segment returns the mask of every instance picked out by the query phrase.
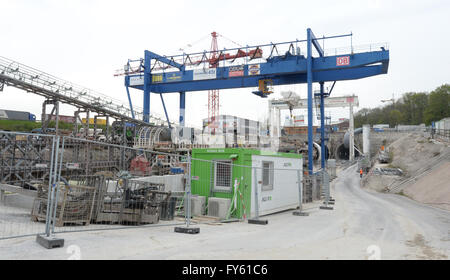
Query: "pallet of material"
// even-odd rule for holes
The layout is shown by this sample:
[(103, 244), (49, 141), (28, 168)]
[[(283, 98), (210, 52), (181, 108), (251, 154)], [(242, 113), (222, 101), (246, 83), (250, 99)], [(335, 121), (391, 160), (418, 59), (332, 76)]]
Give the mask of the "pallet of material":
[(159, 207), (161, 203), (166, 201), (171, 197), (171, 192), (159, 191), (164, 188), (164, 184), (151, 183), (128, 180), (124, 180), (125, 182), (120, 188), (116, 188), (115, 192), (103, 192), (98, 194), (96, 210), (92, 220), (96, 223), (109, 224), (132, 224), (136, 225), (153, 224), (158, 223), (160, 218)]
[[(94, 187), (82, 186), (61, 185), (57, 193), (57, 207), (55, 221), (55, 227), (61, 227), (67, 224), (74, 224), (89, 225), (91, 220), (96, 193)], [(33, 221), (46, 221), (48, 198), (48, 186), (40, 186), (38, 189), (38, 194), (34, 201), (31, 216)]]

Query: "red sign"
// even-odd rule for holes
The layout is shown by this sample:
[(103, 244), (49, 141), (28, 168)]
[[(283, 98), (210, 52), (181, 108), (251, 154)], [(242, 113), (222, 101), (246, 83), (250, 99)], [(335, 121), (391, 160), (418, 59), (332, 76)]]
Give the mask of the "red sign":
[(229, 70), (229, 77), (235, 77), (244, 76), (244, 66), (236, 66), (234, 67), (230, 67)]
[(346, 57), (338, 57), (337, 59), (337, 63), (336, 61), (337, 66), (343, 66), (350, 65), (350, 57), (348, 56), (344, 56)]

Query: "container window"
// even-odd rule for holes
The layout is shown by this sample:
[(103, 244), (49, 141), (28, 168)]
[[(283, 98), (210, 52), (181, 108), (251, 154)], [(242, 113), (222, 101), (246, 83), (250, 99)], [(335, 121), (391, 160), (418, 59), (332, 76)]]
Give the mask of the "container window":
[(228, 160), (221, 160), (215, 162), (215, 182), (214, 186), (215, 190), (230, 191), (231, 191), (232, 179), (232, 161)]
[(263, 169), (262, 191), (269, 191), (273, 190), (274, 174), (274, 163), (272, 162), (263, 162)]

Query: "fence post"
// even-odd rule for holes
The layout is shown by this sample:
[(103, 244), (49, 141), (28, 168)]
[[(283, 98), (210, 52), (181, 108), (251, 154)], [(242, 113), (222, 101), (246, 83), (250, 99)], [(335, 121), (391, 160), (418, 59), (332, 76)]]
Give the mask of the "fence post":
[(334, 204), (335, 203), (335, 199), (331, 196), (331, 179), (330, 175), (327, 170), (325, 176), (326, 185), (327, 183), (328, 195), (328, 201), (330, 204)]
[[(56, 192), (54, 206), (54, 210), (52, 214), (52, 234), (54, 234), (54, 232), (56, 217), (58, 203), (59, 191), (60, 187), (59, 185), (61, 177), (62, 163), (63, 163), (65, 147), (65, 137), (63, 137), (62, 146), (61, 155), (59, 163), (59, 168), (58, 175), (56, 183)], [(58, 157), (58, 154), (55, 156)]]
[(326, 199), (327, 205), (330, 201), (331, 196), (330, 191), (330, 187), (329, 176), (328, 172), (324, 170), (322, 175), (323, 177), (323, 183), (325, 187), (326, 193)]
[(51, 186), (51, 199), (49, 202), (50, 206), (50, 210), (48, 214), (47, 215), (50, 222), (45, 225), (49, 227), (46, 229), (46, 233), (48, 238), (51, 234), (50, 224), (53, 228), (54, 224), (53, 215), (53, 209), (58, 207), (55, 204), (55, 200), (57, 181), (58, 167), (59, 169), (58, 163), (59, 155), (59, 151), (60, 137), (56, 136), (57, 139), (56, 144), (56, 149), (54, 157), (54, 163), (53, 174), (51, 175), (53, 178)]
[(318, 193), (319, 193), (317, 189), (318, 189), (317, 186), (316, 173), (311, 173), (313, 174), (310, 174), (311, 181), (312, 197), (312, 201), (317, 200)]
[(192, 174), (191, 176), (192, 160), (191, 155), (188, 155), (187, 159), (188, 159), (187, 167), (188, 169), (186, 181), (185, 194), (186, 192), (186, 199), (187, 199), (185, 212), (186, 218), (186, 227), (175, 227), (175, 232), (179, 233), (192, 234), (196, 234), (200, 233), (200, 228), (195, 227), (190, 227), (191, 217), (191, 186)]
[(53, 175), (55, 163), (54, 160), (54, 156), (56, 148), (55, 135), (52, 139), (52, 145), (50, 163), (49, 182), (48, 188), (47, 203), (46, 217), (45, 234), (48, 238), (50, 235), (50, 216), (51, 218), (50, 212), (52, 208), (51, 206), (52, 200), (52, 189)]
[[(45, 230), (45, 236), (37, 235), (36, 240), (39, 244), (45, 248), (50, 249), (64, 247), (64, 239), (58, 239), (51, 236), (50, 229), (50, 224), (52, 221), (53, 206), (54, 196), (54, 186), (56, 182), (58, 171), (58, 160), (59, 146), (60, 136), (54, 136), (53, 138), (51, 156), (50, 162), (49, 185), (47, 203), (46, 221)], [(56, 143), (54, 142), (56, 137)], [(55, 207), (57, 208), (57, 204)]]
[(255, 202), (255, 218), (258, 219), (259, 219), (259, 201), (258, 186), (257, 173), (256, 169), (253, 169), (253, 173), (255, 180), (253, 186), (254, 184)]
[(191, 175), (192, 161), (191, 156), (188, 156), (188, 178), (186, 182), (187, 182), (187, 200), (186, 219), (186, 224), (188, 228), (190, 226), (191, 218), (191, 187), (192, 173)]
[(297, 173), (297, 177), (299, 192), (299, 210), (301, 211), (303, 210), (302, 206), (303, 202), (303, 186), (302, 181), (301, 170), (298, 170)]
[(329, 206), (330, 205), (334, 205), (334, 201), (330, 201), (330, 182), (328, 174), (325, 170), (322, 170), (322, 184), (324, 188), (325, 193), (325, 197), (324, 206), (321, 206), (320, 209), (325, 210), (334, 210), (333, 207)]
[(297, 180), (299, 192), (299, 211), (295, 211), (294, 210), (293, 215), (298, 216), (309, 216), (309, 213), (303, 212), (303, 206), (302, 208), (303, 200), (303, 187), (301, 169), (297, 170)]
[[(264, 219), (265, 220), (260, 220), (259, 217), (259, 195), (258, 190), (260, 183), (259, 185), (257, 174), (257, 169), (255, 168), (253, 168), (253, 186), (254, 190), (255, 208), (255, 218), (249, 219), (248, 222), (250, 224), (266, 225), (268, 224), (268, 220)], [(251, 206), (250, 208), (250, 214), (251, 212)]]

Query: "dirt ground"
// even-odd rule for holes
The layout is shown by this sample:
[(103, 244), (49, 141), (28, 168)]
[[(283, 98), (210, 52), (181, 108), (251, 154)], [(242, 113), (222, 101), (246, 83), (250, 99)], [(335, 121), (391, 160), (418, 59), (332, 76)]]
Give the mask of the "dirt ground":
[(450, 211), (450, 162), (444, 162), (434, 169), (427, 175), (418, 179), (415, 183), (407, 187), (404, 191), (405, 194), (413, 199), (422, 203), (448, 210)]
[(388, 148), (394, 160), (389, 164), (381, 164), (377, 163), (374, 167), (382, 167), (399, 168), (404, 172), (404, 176), (379, 175), (371, 174), (365, 179), (364, 187), (381, 192), (390, 192), (404, 195), (419, 202), (443, 209), (450, 210), (450, 148), (448, 144), (432, 140), (419, 133), (412, 133), (403, 137), (391, 144)]
[(394, 156), (391, 165), (400, 168), (404, 171), (406, 171), (406, 176), (409, 177), (413, 176), (419, 171), (431, 163), (439, 156), (449, 152), (450, 148), (447, 144), (432, 141), (419, 133), (411, 133), (394, 142), (389, 148)]

